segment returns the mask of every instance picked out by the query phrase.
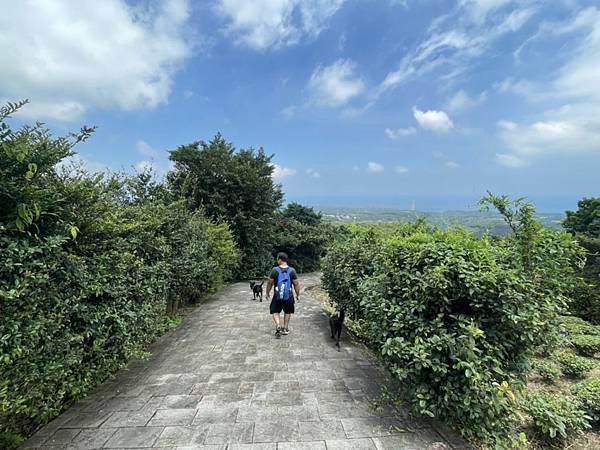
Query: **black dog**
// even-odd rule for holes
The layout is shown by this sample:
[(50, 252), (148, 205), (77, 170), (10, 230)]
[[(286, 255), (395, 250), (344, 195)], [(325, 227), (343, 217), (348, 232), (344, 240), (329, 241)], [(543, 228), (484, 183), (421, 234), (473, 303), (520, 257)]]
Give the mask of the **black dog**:
[(260, 302), (262, 302), (263, 296), (263, 288), (264, 280), (259, 284), (255, 281), (250, 282), (250, 287), (253, 293), (253, 300), (256, 300), (257, 296), (259, 298)]
[(332, 339), (336, 339), (336, 346), (338, 347), (338, 351), (340, 351), (340, 338), (345, 317), (345, 313), (344, 310), (340, 310), (337, 314), (333, 314), (329, 319), (329, 322), (331, 330), (331, 335)]

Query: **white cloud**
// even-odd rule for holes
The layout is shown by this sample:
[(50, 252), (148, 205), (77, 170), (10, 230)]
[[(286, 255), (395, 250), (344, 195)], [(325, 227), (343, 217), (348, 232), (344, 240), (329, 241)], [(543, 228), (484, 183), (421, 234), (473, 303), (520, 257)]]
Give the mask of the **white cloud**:
[(484, 102), (487, 98), (487, 93), (484, 91), (474, 98), (470, 96), (463, 90), (458, 90), (448, 101), (446, 107), (449, 111), (453, 112), (457, 112), (466, 110), (474, 107)]
[(194, 96), (194, 91), (188, 89), (183, 92), (184, 99), (189, 99)]
[(517, 156), (510, 154), (497, 153), (495, 158), (498, 163), (507, 167), (514, 168), (526, 168), (529, 164), (528, 162), (522, 159)]
[(0, 41), (0, 98), (16, 99), (29, 98), (32, 104), (19, 113), (36, 119), (77, 120), (90, 108), (119, 108), (125, 110), (154, 107), (168, 101), (175, 71), (192, 52), (184, 36), (188, 15), (187, 0), (170, 0), (157, 3), (154, 9), (129, 6), (125, 0), (82, 1), (75, 2), (60, 2), (44, 1), (32, 3), (24, 1), (12, 2), (4, 7), (0, 19), (1, 36)]
[[(533, 156), (545, 154), (569, 154), (591, 152), (600, 152), (600, 119), (590, 116), (581, 116), (578, 111), (568, 112), (565, 120), (553, 120), (537, 121), (530, 124), (518, 125), (514, 123), (514, 128), (502, 129), (500, 133), (501, 138), (511, 150), (523, 156)], [(554, 113), (553, 116), (559, 119), (560, 114)]]
[(298, 107), (294, 105), (289, 105), (281, 110), (280, 113), (282, 116), (288, 119), (293, 117), (297, 112), (298, 111)]
[(413, 114), (415, 119), (422, 128), (436, 132), (440, 132), (442, 133), (447, 132), (455, 126), (452, 121), (444, 111), (438, 111), (434, 110), (422, 111), (414, 107), (413, 110)]
[(367, 166), (367, 170), (372, 173), (379, 173), (384, 171), (384, 166), (380, 163), (370, 161)]
[(263, 50), (271, 48), (279, 48), (296, 44), (303, 38), (315, 38), (327, 25), (329, 20), (343, 4), (345, 0), (218, 0), (216, 11), (228, 21), (227, 30), (235, 39), (237, 43), (258, 50)]
[(416, 129), (413, 127), (408, 127), (406, 128), (393, 129), (387, 128), (384, 131), (387, 137), (393, 140), (396, 140), (401, 138), (402, 137), (408, 136), (416, 134)]
[[(567, 59), (548, 81), (537, 81), (507, 79), (497, 85), (498, 91), (515, 93), (534, 103), (543, 100), (544, 104), (555, 104), (554, 108), (543, 111), (519, 123), (504, 120), (498, 123), (500, 137), (514, 154), (528, 160), (538, 156), (550, 154), (561, 155), (570, 155), (578, 153), (600, 152), (600, 62), (600, 9), (592, 7), (581, 10), (562, 22), (550, 23), (543, 23), (536, 34), (527, 41), (529, 46), (534, 40), (570, 33), (575, 33), (583, 38), (570, 41)], [(523, 54), (527, 49), (522, 45), (519, 51)]]
[(353, 98), (362, 93), (365, 89), (365, 84), (360, 78), (355, 75), (355, 63), (350, 60), (339, 59), (330, 65), (324, 67), (318, 66), (311, 76), (308, 85), (311, 95), (312, 101), (316, 104), (327, 106), (339, 106), (345, 104)]
[(445, 164), (446, 167), (451, 169), (455, 169), (460, 167), (460, 164), (457, 163), (453, 161), (446, 161)]
[(436, 70), (444, 70), (440, 80), (450, 81), (474, 67), (473, 61), (485, 54), (496, 41), (506, 35), (519, 30), (530, 20), (537, 10), (534, 0), (462, 0), (448, 13), (433, 20), (425, 40), (418, 45), (414, 50), (407, 52), (398, 65), (396, 69), (389, 72), (379, 86), (375, 94), (376, 98), (391, 89)]
[(67, 173), (73, 173), (82, 170), (93, 174), (102, 172), (113, 171), (113, 168), (108, 165), (97, 160), (90, 156), (84, 155), (78, 153), (64, 159), (58, 163), (56, 167), (59, 171), (63, 171)]
[(291, 176), (293, 176), (298, 172), (294, 169), (285, 167), (275, 164), (273, 165), (274, 169), (272, 176), (273, 180), (280, 181)]
[(306, 170), (306, 173), (309, 177), (314, 178), (320, 178), (320, 173), (311, 168), (310, 168)]
[(156, 158), (158, 155), (158, 151), (154, 149), (148, 144), (144, 141), (140, 139), (136, 143), (136, 149), (140, 154), (149, 158)]
[(405, 174), (409, 172), (409, 170), (407, 167), (403, 166), (396, 166), (394, 170), (395, 170), (396, 173), (401, 174)]

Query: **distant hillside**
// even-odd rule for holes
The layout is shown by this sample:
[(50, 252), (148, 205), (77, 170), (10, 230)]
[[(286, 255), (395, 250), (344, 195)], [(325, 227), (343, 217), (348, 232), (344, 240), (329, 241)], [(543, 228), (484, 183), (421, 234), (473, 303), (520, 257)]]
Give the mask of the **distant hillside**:
[[(480, 235), (487, 232), (496, 235), (504, 235), (508, 233), (509, 229), (498, 213), (489, 212), (465, 211), (424, 212), (404, 210), (389, 208), (362, 208), (340, 207), (317, 207), (322, 213), (325, 220), (331, 223), (385, 222), (394, 221), (411, 221), (424, 216), (428, 223), (444, 228), (460, 225), (465, 227)], [(538, 217), (544, 226), (551, 228), (561, 228), (561, 224), (564, 219), (564, 214), (552, 213), (539, 213)]]

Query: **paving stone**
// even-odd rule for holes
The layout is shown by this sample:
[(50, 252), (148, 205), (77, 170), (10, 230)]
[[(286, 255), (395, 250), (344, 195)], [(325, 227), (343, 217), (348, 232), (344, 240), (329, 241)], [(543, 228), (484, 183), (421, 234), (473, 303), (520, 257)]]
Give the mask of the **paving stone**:
[(390, 435), (394, 432), (404, 430), (405, 426), (403, 422), (393, 418), (385, 418), (372, 417), (368, 418), (361, 418), (341, 419), (347, 438), (369, 437), (373, 437)]
[(109, 429), (107, 428), (101, 428), (99, 429), (84, 429), (71, 441), (67, 447), (70, 450), (77, 450), (98, 449), (103, 447), (103, 446), (117, 430), (116, 428)]
[(311, 441), (307, 442), (277, 442), (277, 450), (326, 450), (326, 446), (324, 441)]
[(319, 440), (343, 438), (346, 437), (341, 421), (337, 420), (320, 420), (318, 421), (300, 421), (299, 426), (300, 440), (304, 441), (309, 440)]
[[(327, 450), (376, 450), (377, 448), (375, 442), (370, 438), (360, 438), (356, 439), (342, 439), (326, 440)], [(402, 447), (397, 447), (397, 449), (404, 448)]]
[(134, 448), (153, 447), (154, 443), (162, 432), (164, 427), (126, 427), (117, 429), (117, 430), (104, 446), (106, 448)]
[(163, 397), (154, 397), (160, 399), (159, 406), (157, 409), (195, 409), (201, 401), (202, 396), (198, 395), (168, 395)]
[(154, 415), (156, 411), (155, 409), (145, 409), (141, 411), (119, 411), (115, 412), (102, 424), (102, 428), (134, 427), (143, 426), (147, 425), (150, 420)]
[(202, 426), (166, 426), (154, 444), (156, 446), (177, 446), (178, 448), (181, 446), (191, 446), (203, 444), (208, 433), (208, 428), (207, 424)]
[(236, 407), (207, 405), (202, 405), (202, 402), (197, 409), (193, 422), (194, 425), (199, 425), (207, 423), (234, 423), (238, 414), (238, 408)]
[(69, 443), (73, 440), (75, 436), (81, 432), (81, 429), (59, 429), (45, 441), (45, 445), (64, 445)]
[(258, 422), (255, 423), (253, 441), (256, 443), (266, 442), (293, 441), (297, 441), (300, 439), (298, 422), (291, 420), (278, 420), (280, 421)]
[(208, 427), (208, 433), (205, 440), (205, 444), (221, 444), (244, 443), (252, 443), (253, 437), (254, 423), (219, 423), (217, 424), (213, 424)]
[(94, 413), (82, 413), (78, 414), (62, 426), (64, 428), (97, 428), (111, 416), (112, 412), (99, 411)]
[(149, 422), (147, 426), (181, 426), (190, 425), (196, 413), (196, 409), (192, 408), (187, 408), (185, 409), (158, 409)]

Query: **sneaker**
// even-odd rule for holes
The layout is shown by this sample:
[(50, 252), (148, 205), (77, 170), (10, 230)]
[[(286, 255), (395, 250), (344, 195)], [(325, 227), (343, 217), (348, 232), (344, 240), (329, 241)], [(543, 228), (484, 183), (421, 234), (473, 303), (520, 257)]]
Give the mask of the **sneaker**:
[(283, 328), (281, 332), (282, 332), (283, 335), (288, 335), (290, 332), (288, 328)]
[(280, 338), (281, 336), (281, 334), (282, 328), (278, 326), (276, 329), (275, 336), (276, 338)]

